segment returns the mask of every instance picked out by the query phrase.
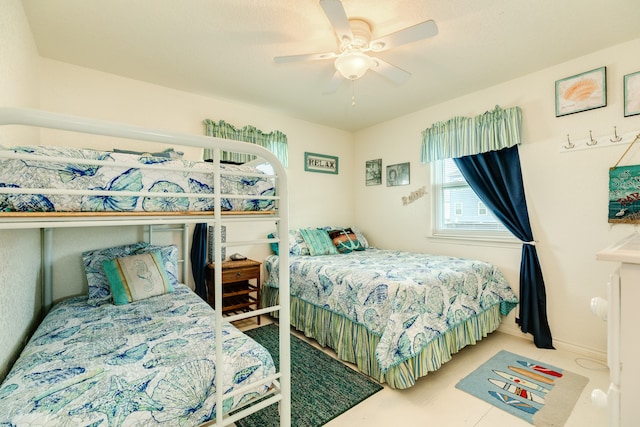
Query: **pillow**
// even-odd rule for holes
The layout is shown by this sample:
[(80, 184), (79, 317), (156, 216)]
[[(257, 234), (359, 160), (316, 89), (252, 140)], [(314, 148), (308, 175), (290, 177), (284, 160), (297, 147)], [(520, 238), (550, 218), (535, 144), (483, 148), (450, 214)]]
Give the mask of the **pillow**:
[(122, 305), (159, 295), (170, 293), (174, 291), (169, 278), (163, 266), (164, 262), (159, 251), (139, 254), (103, 261), (103, 267), (110, 287), (115, 305)]
[(134, 254), (141, 254), (153, 252), (159, 252), (163, 262), (163, 266), (169, 278), (171, 284), (174, 288), (180, 282), (179, 278), (178, 261), (178, 247), (175, 245), (160, 246), (154, 245), (150, 245), (135, 251)]
[(308, 246), (301, 233), (301, 229), (295, 229), (293, 230), (289, 230), (289, 234), (288, 238), (289, 242), (289, 251), (291, 255), (306, 256), (310, 256), (310, 250)]
[(327, 231), (323, 229), (310, 229), (301, 229), (300, 232), (309, 249), (310, 255), (313, 256), (324, 255), (339, 254), (331, 239)]
[[(271, 241), (270, 246), (273, 252), (277, 255), (279, 255), (279, 244), (276, 242), (272, 242)], [(275, 233), (270, 233), (266, 236), (270, 239), (275, 238)]]
[(334, 245), (340, 253), (348, 253), (354, 251), (360, 251), (365, 250), (364, 246), (360, 242), (355, 234), (351, 228), (341, 229), (335, 229), (328, 232), (329, 235)]
[(170, 148), (160, 152), (152, 152), (154, 153), (146, 152), (134, 151), (130, 150), (114, 148), (113, 152), (117, 153), (138, 155), (141, 156), (146, 156), (161, 157), (175, 159), (181, 159), (185, 153), (176, 151), (172, 148)]
[(351, 226), (350, 228), (356, 236), (358, 240), (365, 249), (370, 247), (370, 246), (367, 240), (360, 230), (354, 226)]
[[(289, 253), (292, 255), (302, 256), (306, 256), (311, 255), (307, 244), (303, 238), (301, 234), (299, 229), (291, 229), (288, 233), (288, 239)], [(270, 245), (273, 252), (278, 256), (278, 243), (272, 242), (271, 241)], [(276, 237), (276, 233), (271, 233), (267, 235), (268, 238), (272, 238)]]
[(136, 251), (148, 246), (147, 242), (139, 242), (137, 243), (108, 248), (85, 251), (81, 254), (88, 285), (88, 304), (95, 306), (100, 305), (111, 300), (111, 296), (110, 287), (102, 265), (104, 261), (119, 257), (123, 257), (135, 253)]

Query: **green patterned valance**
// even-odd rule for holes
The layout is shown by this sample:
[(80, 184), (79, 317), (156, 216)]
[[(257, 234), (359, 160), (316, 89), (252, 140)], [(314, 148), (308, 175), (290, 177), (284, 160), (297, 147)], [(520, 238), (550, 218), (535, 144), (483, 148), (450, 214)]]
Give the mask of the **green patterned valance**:
[(445, 122), (439, 122), (422, 131), (421, 162), (425, 163), (448, 158), (456, 158), (506, 148), (521, 143), (521, 125), (522, 113), (520, 107), (515, 107), (504, 110), (497, 105), (494, 110), (488, 111), (481, 115), (474, 117), (455, 117)]
[[(222, 120), (217, 123), (209, 119), (205, 119), (203, 122), (205, 126), (205, 134), (208, 136), (252, 143), (259, 145), (274, 153), (286, 168), (288, 165), (288, 149), (287, 138), (285, 134), (277, 130), (268, 133), (264, 133), (260, 130), (252, 126), (248, 125), (240, 129), (238, 129)], [(255, 159), (255, 156), (223, 151), (221, 153), (221, 161), (240, 163), (245, 163)], [(213, 158), (213, 151), (205, 148), (203, 156), (204, 160), (209, 160)]]

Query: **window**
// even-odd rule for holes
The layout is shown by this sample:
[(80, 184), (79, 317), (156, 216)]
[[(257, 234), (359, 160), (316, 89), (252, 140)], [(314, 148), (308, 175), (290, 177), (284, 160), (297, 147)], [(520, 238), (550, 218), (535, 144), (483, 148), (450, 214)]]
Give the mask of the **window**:
[(512, 234), (499, 222), (469, 186), (452, 159), (447, 159), (433, 162), (432, 167), (433, 222), (432, 227), (434, 236), (486, 239), (500, 239), (511, 238)]
[(480, 201), (478, 201), (478, 215), (481, 216), (487, 216), (488, 214), (488, 210), (484, 203)]
[[(275, 172), (271, 163), (266, 162), (262, 161), (262, 162), (255, 164), (254, 167), (264, 173), (268, 175), (275, 175)], [(248, 163), (246, 164), (252, 164), (250, 163), (252, 162)]]

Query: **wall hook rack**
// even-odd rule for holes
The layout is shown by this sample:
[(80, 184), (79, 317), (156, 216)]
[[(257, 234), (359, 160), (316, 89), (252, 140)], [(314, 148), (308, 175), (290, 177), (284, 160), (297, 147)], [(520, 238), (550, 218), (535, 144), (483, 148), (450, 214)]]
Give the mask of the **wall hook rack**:
[(589, 130), (589, 136), (581, 139), (572, 139), (570, 134), (566, 134), (566, 140), (559, 144), (559, 151), (564, 153), (577, 151), (587, 149), (616, 146), (628, 144), (636, 137), (640, 131), (638, 130), (627, 132), (623, 134), (618, 134), (617, 127), (613, 125), (613, 133), (594, 137), (593, 132)]

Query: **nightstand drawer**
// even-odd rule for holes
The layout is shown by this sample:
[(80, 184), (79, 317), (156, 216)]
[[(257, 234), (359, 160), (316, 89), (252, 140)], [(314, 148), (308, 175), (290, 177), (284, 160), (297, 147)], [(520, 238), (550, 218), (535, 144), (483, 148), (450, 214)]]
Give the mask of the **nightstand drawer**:
[(223, 269), (222, 274), (222, 283), (228, 283), (242, 281), (253, 279), (259, 276), (259, 266), (257, 267), (244, 268), (232, 269)]

